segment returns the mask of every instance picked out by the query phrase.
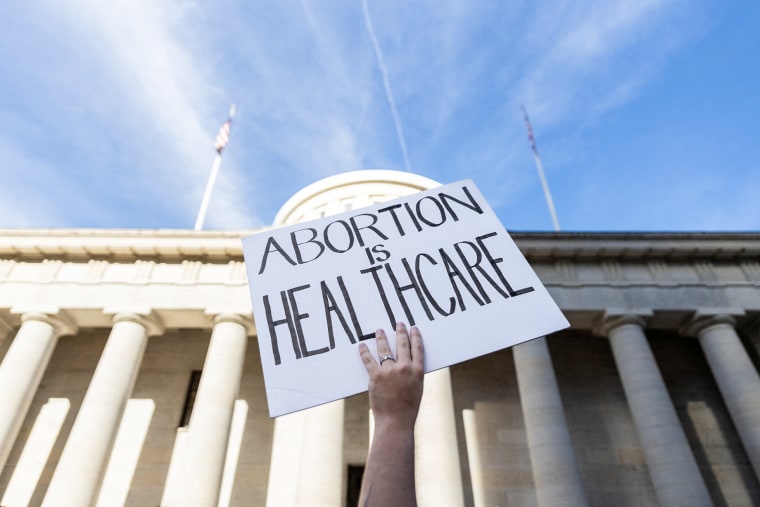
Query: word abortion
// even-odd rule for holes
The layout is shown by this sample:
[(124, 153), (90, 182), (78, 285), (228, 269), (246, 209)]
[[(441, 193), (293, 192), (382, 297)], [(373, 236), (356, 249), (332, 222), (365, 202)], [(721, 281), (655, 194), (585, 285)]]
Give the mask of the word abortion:
[(279, 258), (294, 267), (314, 261), (328, 252), (343, 254), (358, 246), (367, 249), (367, 254), (371, 259), (371, 253), (367, 245), (393, 238), (404, 237), (409, 233), (420, 232), (427, 228), (435, 228), (445, 225), (450, 221), (457, 222), (460, 218), (459, 214), (463, 212), (481, 215), (484, 211), (465, 185), (461, 189), (463, 195), (456, 196), (443, 192), (422, 197), (413, 203), (394, 204), (377, 210), (373, 213), (364, 212), (352, 216), (347, 219), (338, 219), (328, 223), (319, 230), (313, 227), (308, 227), (290, 232), (288, 242), (278, 241), (273, 234), (267, 239), (259, 265), (258, 274), (262, 275), (269, 266), (270, 255)]
[[(281, 364), (278, 328), (289, 335), (294, 355), (298, 359), (328, 352), (336, 347), (335, 331), (339, 326), (350, 343), (371, 338), (375, 335), (362, 330), (351, 292), (376, 293), (379, 305), (384, 308), (391, 326), (398, 321), (394, 308), (401, 308), (406, 321), (413, 325), (423, 317), (430, 321), (465, 311), (469, 308), (488, 305), (495, 301), (523, 295), (534, 291), (534, 287), (513, 288), (500, 266), (505, 260), (496, 256), (489, 250), (487, 242), (498, 236), (498, 232), (490, 232), (465, 241), (460, 241), (448, 246), (387, 262), (391, 255), (378, 244), (372, 250), (381, 261), (359, 271), (360, 277), (351, 290), (343, 276), (337, 276), (331, 287), (325, 279), (316, 284), (305, 284), (280, 291), (274, 303), (267, 294), (262, 296), (275, 364)], [(302, 321), (311, 318), (321, 318), (327, 332), (327, 342), (307, 344)], [(434, 295), (429, 286), (450, 288), (449, 295)]]

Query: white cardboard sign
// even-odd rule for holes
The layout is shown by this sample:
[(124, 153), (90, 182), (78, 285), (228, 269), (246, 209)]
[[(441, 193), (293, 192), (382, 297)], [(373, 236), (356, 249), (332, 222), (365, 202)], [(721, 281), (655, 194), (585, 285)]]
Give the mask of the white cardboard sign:
[(466, 180), (388, 202), (305, 223), (270, 230), (242, 239), (270, 414), (272, 418), (366, 391), (368, 378), (358, 352), (358, 344), (365, 339), (375, 355), (374, 330), (384, 328), (391, 343), (391, 350), (395, 350), (395, 322), (418, 325), (422, 333), (425, 347), (425, 371), (432, 371), (520, 343), (569, 326), (567, 321), (473, 182)]

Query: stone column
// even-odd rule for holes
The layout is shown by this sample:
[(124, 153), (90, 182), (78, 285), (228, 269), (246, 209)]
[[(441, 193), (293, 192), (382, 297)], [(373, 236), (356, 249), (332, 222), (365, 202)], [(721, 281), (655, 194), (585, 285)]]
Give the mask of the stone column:
[(22, 324), (15, 338), (7, 351), (0, 368), (0, 471), (3, 468), (14, 444), (21, 426), (30, 406), (57, 342), (59, 336), (76, 333), (77, 327), (62, 311), (55, 314), (41, 313), (24, 313), (21, 318)]
[(462, 412), (469, 465), (472, 488), (473, 503), (475, 507), (486, 507), (488, 504), (488, 498), (486, 492), (481, 454), (476, 412), (474, 409), (465, 409)]
[(333, 402), (309, 409), (304, 412), (304, 422), (300, 464), (297, 478), (296, 507), (332, 507), (341, 505), (344, 495), (342, 484), (343, 472), (343, 445), (345, 400), (338, 400)]
[(69, 435), (43, 501), (43, 507), (73, 507), (91, 505), (97, 498), (103, 476), (127, 401), (131, 395), (147, 343), (148, 336), (162, 334), (163, 328), (156, 318), (135, 313), (117, 313), (113, 318), (114, 324)]
[(585, 506), (587, 502), (564, 413), (555, 375), (545, 338), (542, 337), (513, 347), (513, 352), (531, 462), (537, 498), (539, 506)]
[(645, 456), (648, 469), (659, 502), (662, 507), (689, 505), (709, 507), (713, 504), (679, 420), (643, 330), (645, 322), (640, 315), (607, 316), (596, 330), (598, 334), (608, 337)]
[(215, 506), (218, 502), (234, 404), (239, 389), (245, 357), (248, 333), (253, 331), (253, 322), (237, 314), (222, 314), (215, 317), (213, 330), (188, 430), (186, 447), (183, 455), (174, 498), (180, 507), (202, 507)]
[(302, 446), (305, 423), (305, 411), (300, 411), (275, 418), (274, 422), (266, 502), (266, 507), (291, 507), (295, 506), (297, 489), (294, 485), (298, 472), (301, 468)]
[(450, 372), (448, 368), (443, 368), (425, 375), (423, 396), (415, 430), (415, 470), (417, 495), (420, 507), (436, 506), (445, 507), (464, 506), (464, 500), (455, 421)]
[(745, 450), (755, 471), (756, 476), (760, 479), (760, 378), (735, 330), (735, 320), (731, 315), (697, 316), (684, 330), (685, 334), (697, 336), (718, 386), (742, 441)]

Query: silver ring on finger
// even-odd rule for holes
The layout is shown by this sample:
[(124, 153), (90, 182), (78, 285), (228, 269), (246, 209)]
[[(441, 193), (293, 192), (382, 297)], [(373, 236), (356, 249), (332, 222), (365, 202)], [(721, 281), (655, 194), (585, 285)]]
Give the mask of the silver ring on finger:
[(379, 363), (382, 367), (383, 362), (387, 360), (392, 360), (390, 361), (396, 362), (396, 361), (392, 354), (385, 354), (379, 357)]

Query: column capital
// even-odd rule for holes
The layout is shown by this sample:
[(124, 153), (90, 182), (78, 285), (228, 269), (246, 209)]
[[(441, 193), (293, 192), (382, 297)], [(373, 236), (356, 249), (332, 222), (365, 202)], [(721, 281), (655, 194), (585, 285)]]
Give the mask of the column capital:
[(701, 331), (710, 327), (723, 324), (727, 324), (733, 327), (736, 327), (736, 316), (743, 314), (743, 312), (708, 313), (708, 312), (697, 311), (685, 319), (679, 330), (682, 335), (697, 337)]
[(621, 309), (606, 309), (593, 326), (592, 331), (595, 335), (607, 337), (612, 329), (628, 324), (632, 324), (644, 328), (648, 319), (654, 313), (648, 309), (633, 309), (629, 310)]
[(11, 313), (21, 313), (21, 323), (32, 321), (38, 321), (43, 322), (53, 327), (58, 336), (75, 335), (78, 331), (78, 327), (74, 320), (64, 311), (57, 308), (31, 309), (27, 311), (23, 311), (23, 309), (17, 309), (13, 308)]
[[(139, 312), (121, 311), (112, 313), (112, 320), (114, 324), (121, 322), (134, 322), (143, 326), (146, 330), (148, 336), (154, 336), (163, 335), (165, 328), (159, 317), (153, 311), (143, 312)], [(111, 312), (107, 312), (107, 314), (111, 314)]]
[(257, 335), (255, 325), (250, 315), (235, 313), (229, 312), (231, 313), (220, 313), (210, 314), (214, 325), (224, 322), (234, 322), (244, 327), (248, 336), (252, 336)]

